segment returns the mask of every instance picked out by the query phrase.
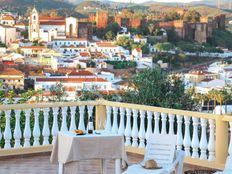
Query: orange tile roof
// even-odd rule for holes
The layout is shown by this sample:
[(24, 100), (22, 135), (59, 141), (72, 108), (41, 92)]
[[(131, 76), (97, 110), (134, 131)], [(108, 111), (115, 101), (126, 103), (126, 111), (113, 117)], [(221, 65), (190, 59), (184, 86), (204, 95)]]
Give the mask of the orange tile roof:
[(108, 82), (107, 80), (100, 78), (37, 78), (36, 81), (39, 82), (56, 82), (71, 83), (76, 83), (91, 82)]
[(23, 72), (20, 71), (15, 69), (16, 68), (8, 68), (6, 69), (1, 72), (0, 71), (0, 75), (5, 75), (12, 76), (10, 75), (14, 76), (16, 75), (19, 76), (24, 76)]
[(24, 46), (20, 48), (23, 49), (30, 49), (37, 50), (41, 50), (47, 48), (44, 46)]
[(78, 71), (73, 71), (67, 75), (71, 76), (96, 76), (94, 74), (88, 71), (82, 70)]
[(4, 15), (2, 18), (2, 20), (14, 20), (14, 17), (10, 15)]
[(90, 54), (87, 52), (80, 52), (80, 56), (85, 57), (90, 57)]
[(118, 47), (116, 45), (110, 42), (97, 42), (97, 46), (100, 47)]

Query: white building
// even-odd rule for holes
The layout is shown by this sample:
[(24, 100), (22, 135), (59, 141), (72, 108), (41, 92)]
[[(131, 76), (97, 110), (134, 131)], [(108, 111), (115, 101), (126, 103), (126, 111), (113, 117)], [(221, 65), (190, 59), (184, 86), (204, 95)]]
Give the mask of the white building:
[(62, 83), (64, 87), (64, 88), (69, 89), (71, 88), (75, 90), (76, 92), (84, 90), (112, 90), (112, 83), (107, 81), (107, 80), (100, 78), (67, 78), (69, 77), (63, 78), (56, 78), (51, 77), (47, 78), (37, 78), (35, 82), (35, 87), (34, 85), (35, 90), (39, 90), (50, 91), (50, 89), (55, 87), (58, 83)]
[(16, 41), (18, 34), (17, 36), (16, 28), (14, 27), (9, 26), (0, 24), (0, 42), (1, 42), (7, 45), (8, 46), (15, 41)]

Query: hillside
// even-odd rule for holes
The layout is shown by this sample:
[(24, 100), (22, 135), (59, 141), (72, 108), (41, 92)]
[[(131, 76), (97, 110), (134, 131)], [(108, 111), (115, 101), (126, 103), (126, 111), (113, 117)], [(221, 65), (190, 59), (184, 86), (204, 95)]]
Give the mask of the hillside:
[(37, 9), (41, 10), (58, 9), (69, 9), (73, 7), (74, 6), (69, 3), (68, 3), (64, 0), (0, 0), (0, 8), (7, 9), (7, 10), (16, 11), (20, 13), (21, 14), (25, 14), (28, 8), (31, 7), (31, 9), (34, 5)]

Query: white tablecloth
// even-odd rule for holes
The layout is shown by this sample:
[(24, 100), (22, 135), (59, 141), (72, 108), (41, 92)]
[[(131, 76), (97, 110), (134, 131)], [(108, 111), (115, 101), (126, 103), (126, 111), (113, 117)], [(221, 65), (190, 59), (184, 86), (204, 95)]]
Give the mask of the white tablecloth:
[[(56, 163), (58, 162), (64, 164), (64, 168), (67, 170), (65, 166), (70, 166), (70, 168), (75, 168), (69, 163), (74, 163), (82, 160), (99, 159), (122, 159), (123, 161), (127, 161), (127, 157), (125, 152), (124, 143), (124, 137), (122, 136), (101, 131), (101, 135), (97, 134), (77, 135), (71, 132), (66, 132), (58, 133), (55, 144), (54, 144), (51, 156), (51, 162)], [(75, 171), (71, 171), (67, 173), (75, 173)], [(66, 173), (68, 172), (63, 172)]]

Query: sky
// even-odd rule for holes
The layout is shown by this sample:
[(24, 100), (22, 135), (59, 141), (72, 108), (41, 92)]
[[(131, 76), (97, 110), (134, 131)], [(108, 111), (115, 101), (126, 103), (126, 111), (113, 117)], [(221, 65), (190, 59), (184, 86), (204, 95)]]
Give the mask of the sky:
[[(196, 1), (201, 1), (199, 0), (155, 0), (153, 1), (162, 2), (173, 2), (186, 3)], [(140, 3), (148, 1), (149, 0), (132, 0), (136, 3)], [(113, 0), (111, 1), (122, 2), (127, 2), (125, 1), (129, 2), (131, 0)]]

